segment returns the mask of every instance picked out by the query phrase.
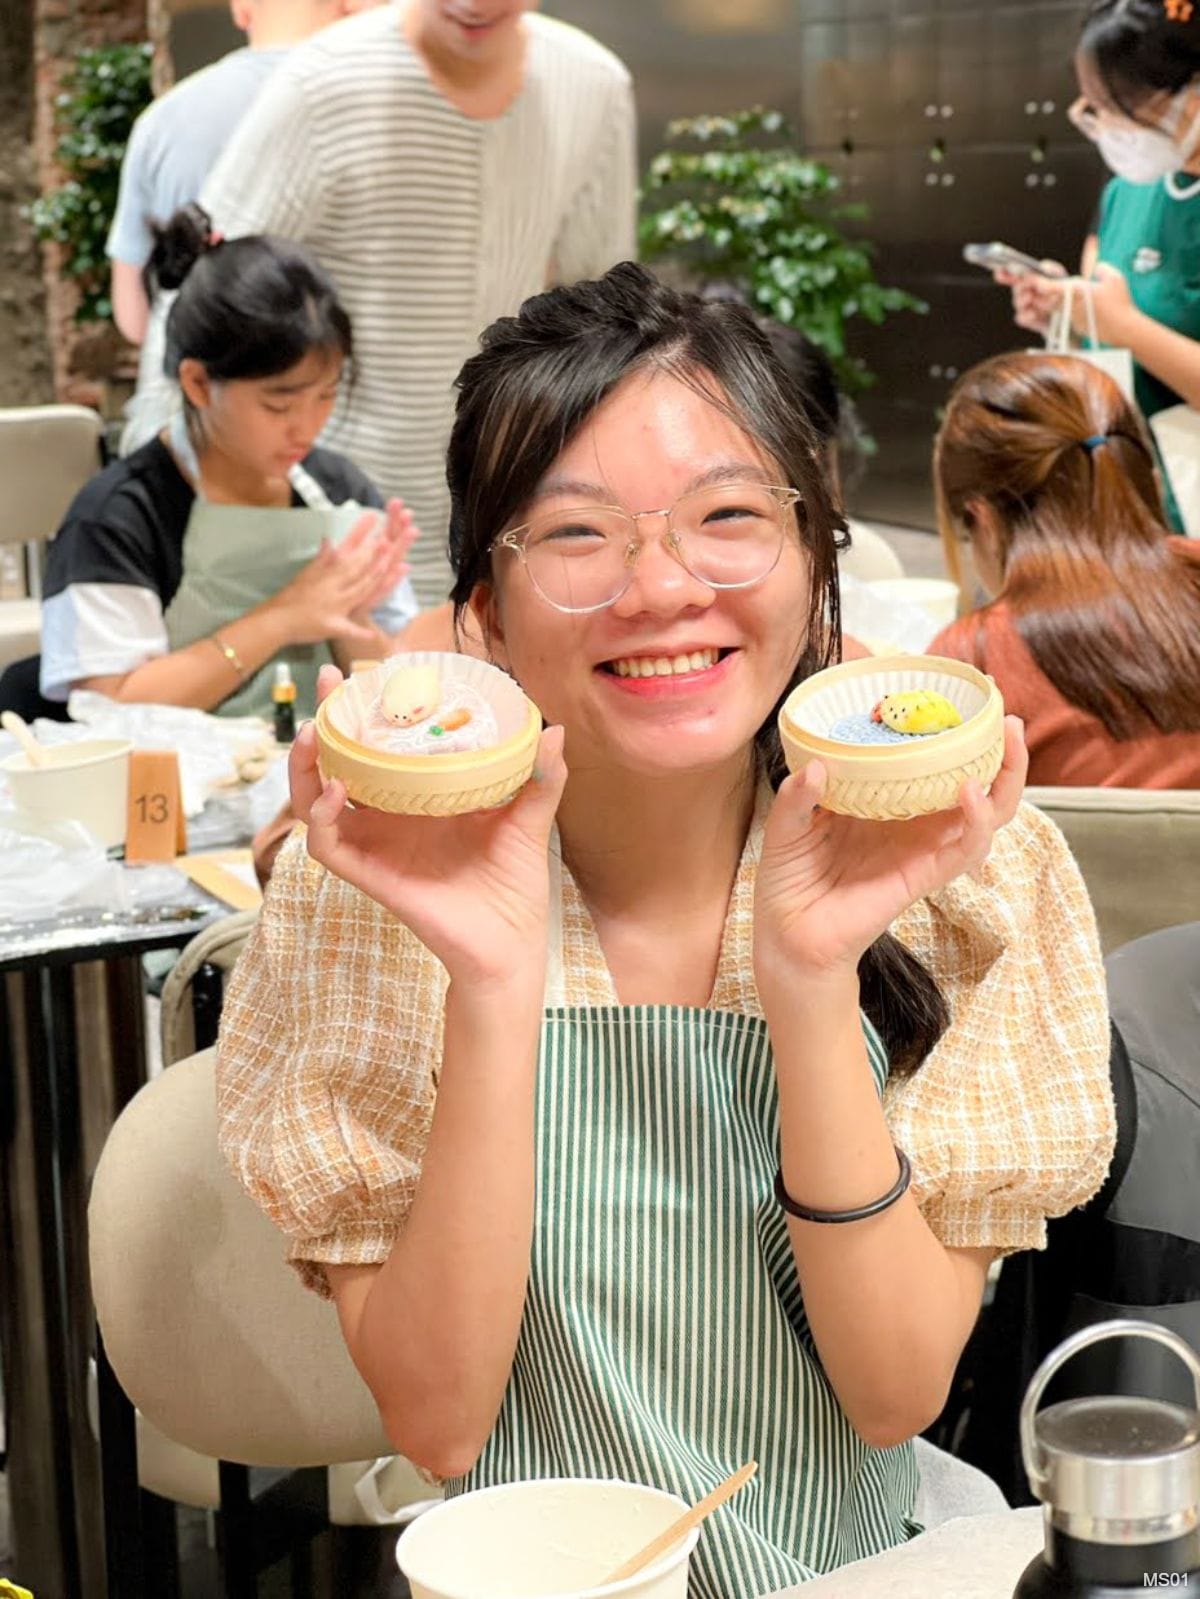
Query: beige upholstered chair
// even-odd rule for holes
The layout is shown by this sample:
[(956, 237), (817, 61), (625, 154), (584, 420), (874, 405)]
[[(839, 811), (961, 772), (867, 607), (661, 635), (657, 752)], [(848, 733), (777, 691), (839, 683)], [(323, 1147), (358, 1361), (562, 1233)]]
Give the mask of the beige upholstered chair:
[(53, 537), (74, 495), (101, 466), (102, 419), (95, 411), (77, 405), (50, 405), (35, 407), (0, 409), (0, 482), (5, 486), (0, 501), (0, 544), (26, 547), (30, 598), (0, 601), (0, 667), (37, 652), (40, 638), (40, 547)]
[(1196, 919), (1200, 889), (1200, 791), (1070, 787), (1031, 787), (1025, 796), (1058, 823), (1076, 857), (1095, 907), (1105, 954), (1144, 934)]
[[(111, 1582), (118, 1593), (138, 1593), (112, 1531), (137, 1519), (120, 1513), (117, 1496), (136, 1492), (137, 1476), (153, 1492), (194, 1504), (218, 1503), (217, 1461), (286, 1469), (359, 1462), (358, 1471), (392, 1453), (373, 1401), (344, 1348), (334, 1308), (304, 1289), (285, 1257), (284, 1239), (233, 1178), (217, 1147), (214, 1074), (215, 1050), (173, 1064), (138, 1093), (114, 1123), (96, 1169), (89, 1208), (89, 1242), (93, 1293), (106, 1361), (138, 1413), (137, 1473), (128, 1467), (133, 1435), (114, 1454), (105, 1435), (105, 1416), (113, 1413), (102, 1388), (100, 1405)], [(384, 1512), (395, 1513), (435, 1493), (405, 1460), (396, 1460), (372, 1486)], [(353, 1508), (354, 1495), (333, 1477), (329, 1489), (331, 1519), (342, 1523), (371, 1519)], [(110, 1462), (124, 1454), (124, 1470), (112, 1471)]]
[[(223, 993), (197, 995), (197, 983), (213, 972), (222, 987), (250, 935), (259, 914), (255, 909), (231, 913), (215, 922), (194, 937), (185, 947), (164, 981), (160, 1004), (160, 1030), (163, 1066), (169, 1066), (195, 1051), (198, 1044), (207, 1045), (214, 1037)], [(211, 1015), (201, 1019), (200, 1028), (207, 1035), (198, 1039), (195, 1003), (198, 997), (209, 1002)]]

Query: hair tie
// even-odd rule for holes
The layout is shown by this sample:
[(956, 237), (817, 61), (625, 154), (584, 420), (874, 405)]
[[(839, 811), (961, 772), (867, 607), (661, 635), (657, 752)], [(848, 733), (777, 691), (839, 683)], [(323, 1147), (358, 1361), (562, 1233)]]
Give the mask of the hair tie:
[(1082, 447), (1091, 455), (1095, 450), (1109, 442), (1110, 435), (1106, 433), (1097, 433), (1079, 441)]

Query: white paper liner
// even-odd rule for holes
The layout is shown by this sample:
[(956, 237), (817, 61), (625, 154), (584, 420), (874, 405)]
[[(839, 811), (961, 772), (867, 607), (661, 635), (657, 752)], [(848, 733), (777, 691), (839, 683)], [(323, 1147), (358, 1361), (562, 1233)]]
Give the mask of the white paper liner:
[[(458, 681), (472, 688), (484, 698), (495, 713), (498, 730), (497, 744), (518, 734), (526, 724), (528, 702), (518, 684), (499, 668), (473, 657), (443, 652), (415, 651), (393, 655), (375, 667), (352, 674), (329, 707), (330, 722), (339, 733), (356, 743), (360, 743), (358, 731), (378, 697), (387, 678), (395, 671), (426, 665), (437, 666), (445, 685)], [(426, 756), (412, 752), (415, 759), (437, 759), (440, 752), (431, 752)], [(363, 744), (364, 748), (375, 749), (375, 744)], [(386, 753), (385, 746), (379, 746), (380, 753)]]
[[(818, 691), (788, 705), (787, 718), (794, 727), (821, 738), (829, 738), (831, 729), (842, 717), (869, 712), (885, 694), (912, 689), (932, 690), (941, 694), (958, 709), (965, 723), (987, 704), (987, 692), (968, 680), (934, 666), (898, 668), (881, 662), (879, 671), (859, 675), (836, 675)], [(930, 738), (912, 739), (911, 745), (928, 745)], [(882, 750), (901, 746), (853, 746)]]

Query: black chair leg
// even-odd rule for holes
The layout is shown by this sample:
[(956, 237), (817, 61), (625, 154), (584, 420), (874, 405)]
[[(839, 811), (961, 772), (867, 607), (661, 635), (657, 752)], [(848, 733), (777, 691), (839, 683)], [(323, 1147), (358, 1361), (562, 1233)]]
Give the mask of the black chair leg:
[(217, 1042), (219, 1024), (223, 1001), (223, 974), (220, 969), (206, 962), (197, 969), (192, 981), (192, 997), (195, 1049), (199, 1051), (210, 1047)]
[(138, 1480), (135, 1411), (109, 1365), (101, 1336), (97, 1329), (97, 1366), (103, 1507), (106, 1550), (106, 1571), (109, 1599), (125, 1599), (129, 1596), (150, 1593)]
[(311, 1541), (303, 1541), (295, 1546), (290, 1557), (290, 1578), (292, 1599), (315, 1599), (313, 1551)]
[(219, 1468), (220, 1507), (217, 1517), (217, 1547), (222, 1599), (257, 1599), (257, 1567), (249, 1474), (247, 1467), (221, 1460)]
[(140, 1498), (146, 1567), (153, 1580), (153, 1592), (157, 1599), (180, 1599), (181, 1590), (178, 1543), (175, 1506), (173, 1502), (143, 1489)]

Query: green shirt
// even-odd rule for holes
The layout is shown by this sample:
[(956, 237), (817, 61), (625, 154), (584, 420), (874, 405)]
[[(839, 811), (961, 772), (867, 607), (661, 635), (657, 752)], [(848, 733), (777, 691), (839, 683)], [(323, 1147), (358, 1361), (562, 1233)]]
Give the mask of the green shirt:
[[(1200, 339), (1200, 181), (1185, 174), (1179, 180), (1177, 198), (1174, 179), (1138, 185), (1116, 177), (1109, 182), (1102, 197), (1098, 231), (1100, 260), (1120, 270), (1126, 277), (1137, 308), (1156, 321), (1191, 338)], [(1135, 362), (1136, 400), (1147, 417), (1179, 402), (1181, 397)]]

